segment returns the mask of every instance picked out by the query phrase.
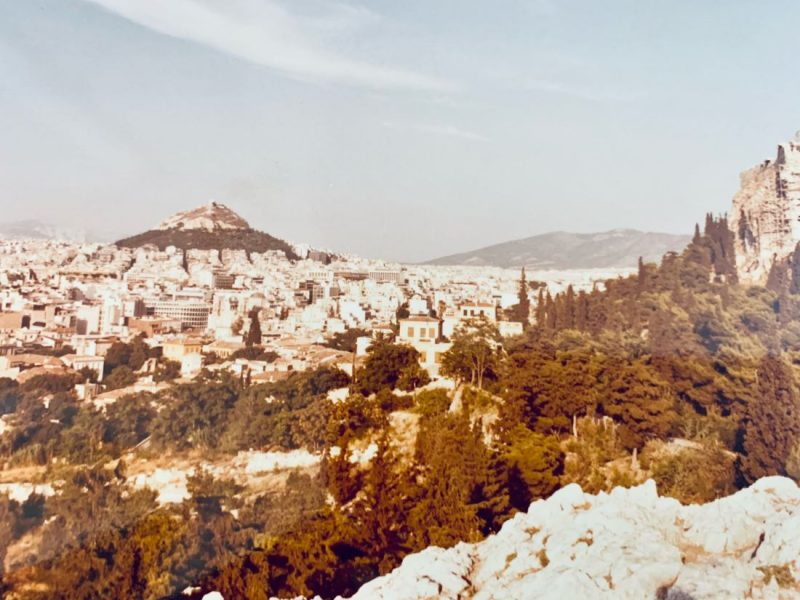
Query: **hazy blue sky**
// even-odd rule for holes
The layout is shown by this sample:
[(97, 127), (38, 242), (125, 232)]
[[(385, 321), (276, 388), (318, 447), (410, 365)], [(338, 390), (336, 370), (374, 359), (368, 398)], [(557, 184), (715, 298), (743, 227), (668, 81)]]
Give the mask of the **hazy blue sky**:
[(230, 205), (256, 227), (294, 241), (396, 259), (417, 260), (552, 230), (593, 231), (621, 227), (687, 233), (706, 211), (725, 211), (737, 186), (739, 172), (769, 155), (800, 126), (800, 79), (795, 68), (800, 4), (792, 1), (504, 0), (384, 0), (341, 2), (318, 0), (0, 0), (0, 222), (35, 217), (72, 226), (126, 233), (147, 229), (169, 214), (215, 199)]

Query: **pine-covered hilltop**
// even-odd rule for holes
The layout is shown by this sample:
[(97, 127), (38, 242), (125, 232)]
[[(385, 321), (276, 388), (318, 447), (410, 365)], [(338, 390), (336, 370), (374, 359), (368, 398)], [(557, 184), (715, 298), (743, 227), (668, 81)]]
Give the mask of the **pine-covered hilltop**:
[(253, 229), (237, 230), (219, 230), (215, 231), (171, 229), (161, 230), (152, 230), (117, 241), (116, 245), (122, 247), (136, 248), (148, 245), (156, 246), (162, 251), (170, 245), (182, 250), (194, 249), (209, 250), (220, 250), (227, 249), (244, 250), (250, 253), (262, 253), (270, 251), (283, 251), (289, 259), (296, 259), (297, 255), (291, 246), (286, 242), (270, 235)]
[(150, 245), (158, 247), (162, 251), (169, 246), (181, 249), (219, 250), (228, 249), (259, 253), (271, 251), (283, 251), (290, 260), (298, 258), (294, 250), (287, 242), (251, 228), (247, 221), (225, 205), (215, 202), (210, 203), (187, 211), (180, 212), (163, 221), (157, 228), (117, 241), (116, 246), (135, 248)]

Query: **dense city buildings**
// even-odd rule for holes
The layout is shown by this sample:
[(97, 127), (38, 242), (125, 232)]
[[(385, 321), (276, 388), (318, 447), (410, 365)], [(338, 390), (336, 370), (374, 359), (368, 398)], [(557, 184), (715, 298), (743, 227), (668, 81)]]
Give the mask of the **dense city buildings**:
[[(0, 347), (5, 358), (0, 368), (7, 375), (22, 376), (27, 369), (90, 369), (103, 381), (103, 356), (115, 341), (129, 341), (140, 336), (152, 351), (180, 364), (180, 375), (193, 378), (204, 367), (276, 379), (293, 371), (335, 362), (347, 371), (367, 354), (372, 338), (389, 338), (414, 347), (419, 352), (421, 366), (436, 378), (441, 357), (450, 346), (451, 337), (463, 323), (478, 319), (492, 323), (503, 337), (521, 334), (525, 324), (508, 310), (519, 302), (519, 270), (490, 267), (406, 265), (318, 251), (302, 246), (258, 252), (243, 248), (158, 247), (150, 243), (135, 247), (36, 240), (0, 242)], [(184, 236), (193, 230), (208, 236), (252, 229), (228, 208), (215, 203), (166, 220), (155, 232), (167, 236), (176, 218)], [(591, 289), (598, 282), (620, 273), (603, 270), (528, 273), (528, 300), (535, 303), (540, 286), (554, 294), (571, 285), (576, 289)], [(334, 335), (357, 330), (361, 338), (348, 349), (326, 349)], [(242, 350), (253, 343), (269, 352), (269, 361), (240, 356)], [(144, 364), (136, 377), (139, 382), (153, 380), (152, 364)], [(258, 322), (258, 339), (247, 341), (255, 318)], [(54, 360), (29, 360), (38, 354), (61, 356)]]

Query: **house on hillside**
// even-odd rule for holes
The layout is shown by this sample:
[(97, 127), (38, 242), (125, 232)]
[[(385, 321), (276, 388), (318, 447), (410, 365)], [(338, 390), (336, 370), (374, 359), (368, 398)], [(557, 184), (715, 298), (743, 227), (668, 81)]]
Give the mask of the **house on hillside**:
[(61, 357), (61, 361), (67, 366), (77, 371), (86, 368), (90, 369), (96, 374), (97, 382), (101, 382), (103, 378), (104, 364), (104, 360), (103, 356), (86, 355), (68, 354)]
[(202, 354), (203, 344), (201, 340), (196, 338), (173, 338), (164, 341), (162, 345), (164, 358), (180, 362), (185, 357), (192, 354)]
[(441, 338), (441, 322), (438, 318), (423, 316), (414, 316), (399, 320), (399, 332), (396, 339), (397, 343), (410, 345), (420, 353), (420, 365), (427, 370), (431, 377), (438, 377), (442, 355), (452, 346), (449, 342), (443, 342)]

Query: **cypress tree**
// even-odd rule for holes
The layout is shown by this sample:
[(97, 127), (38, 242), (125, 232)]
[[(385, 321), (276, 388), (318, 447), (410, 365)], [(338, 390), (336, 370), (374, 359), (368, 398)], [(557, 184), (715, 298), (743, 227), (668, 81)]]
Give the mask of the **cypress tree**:
[(518, 293), (518, 303), (514, 308), (514, 320), (522, 323), (527, 326), (530, 315), (530, 301), (528, 297), (528, 288), (526, 278), (525, 268), (522, 267)]
[(800, 405), (789, 368), (779, 357), (767, 355), (762, 361), (757, 372), (757, 393), (749, 400), (745, 414), (743, 447), (745, 454), (742, 461), (741, 470), (744, 479), (749, 483), (765, 476), (786, 474), (786, 461), (792, 450), (793, 445), (800, 437)]
[(545, 298), (545, 327), (551, 332), (556, 330), (557, 325), (556, 304), (548, 291)]
[(647, 275), (644, 262), (642, 257), (640, 256), (638, 260), (638, 268), (637, 279), (638, 287), (640, 292), (646, 290), (646, 283)]
[(541, 329), (545, 327), (546, 321), (546, 306), (545, 301), (544, 288), (540, 288), (539, 290), (537, 302), (535, 312), (535, 316), (536, 326)]
[(564, 298), (564, 316), (566, 327), (571, 329), (575, 327), (576, 316), (575, 295), (573, 287), (570, 283), (567, 289)]
[(796, 294), (800, 293), (800, 244), (799, 242), (790, 258), (790, 269), (791, 275), (789, 291), (792, 294)]
[(255, 345), (261, 345), (262, 337), (262, 333), (260, 325), (259, 316), (260, 309), (254, 308), (250, 313), (250, 326), (245, 339), (245, 343), (247, 347), (251, 347)]
[(582, 289), (578, 295), (576, 303), (575, 318), (575, 328), (581, 331), (585, 331), (588, 327), (589, 313), (588, 315), (589, 303), (587, 294)]

